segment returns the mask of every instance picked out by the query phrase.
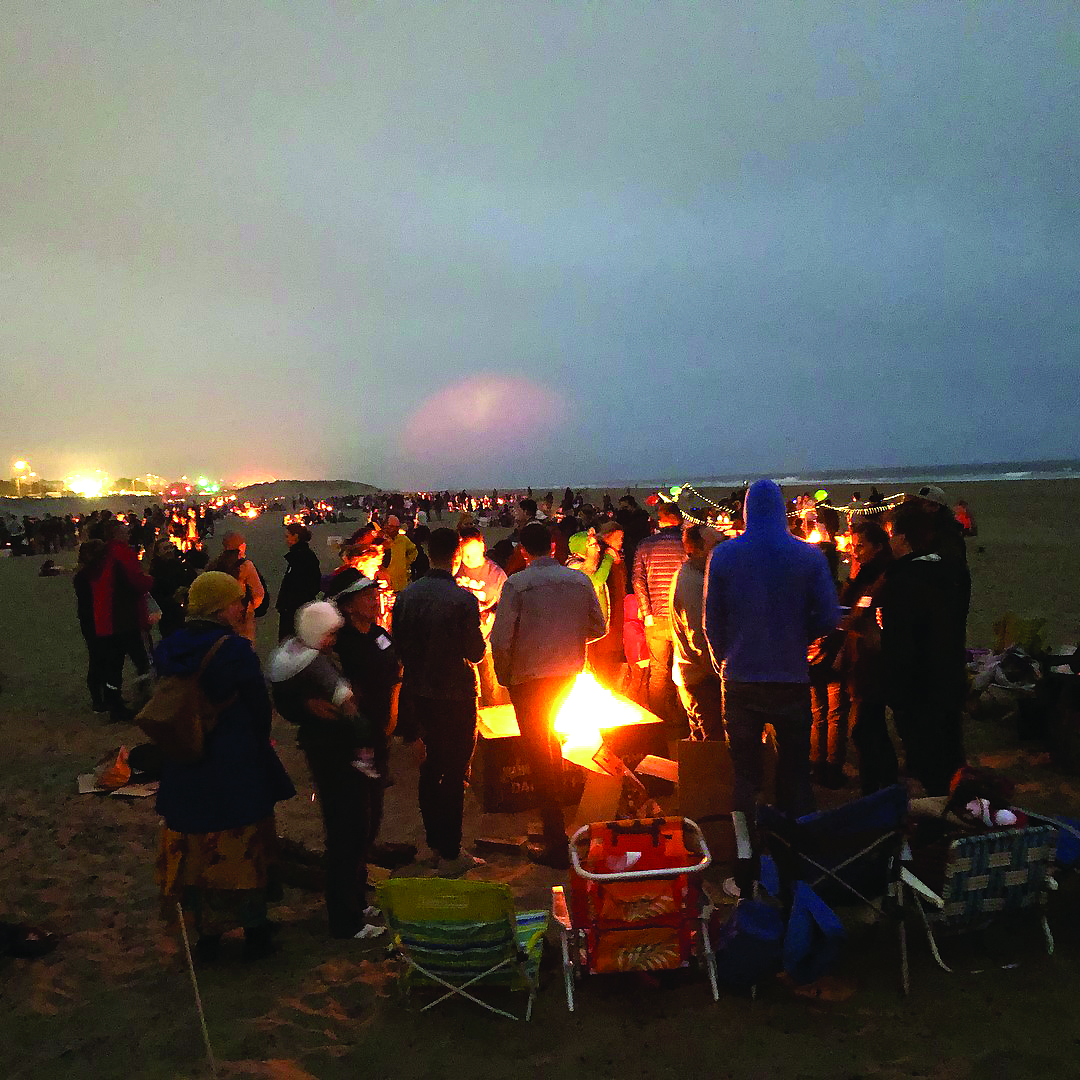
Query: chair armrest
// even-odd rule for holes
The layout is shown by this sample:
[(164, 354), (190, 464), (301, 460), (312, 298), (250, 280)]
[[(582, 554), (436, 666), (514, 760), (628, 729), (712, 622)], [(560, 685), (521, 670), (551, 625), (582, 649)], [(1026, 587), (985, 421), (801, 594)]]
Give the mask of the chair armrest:
[(945, 904), (944, 900), (905, 867), (901, 867), (900, 874), (901, 881), (940, 910), (944, 908)]
[(564, 886), (559, 885), (552, 888), (552, 915), (555, 921), (559, 923), (564, 929), (569, 931), (571, 928), (571, 922), (566, 901)]

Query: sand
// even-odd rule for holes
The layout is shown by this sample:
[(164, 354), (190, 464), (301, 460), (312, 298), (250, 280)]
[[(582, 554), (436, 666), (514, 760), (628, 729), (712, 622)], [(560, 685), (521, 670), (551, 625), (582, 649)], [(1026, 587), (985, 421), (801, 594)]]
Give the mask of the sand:
[[(282, 923), (280, 954), (251, 968), (231, 959), (201, 973), (202, 994), (222, 1075), (241, 1077), (548, 1077), (556, 1074), (607, 1077), (978, 1078), (1074, 1075), (1078, 1044), (1071, 1022), (1080, 985), (1077, 883), (1070, 879), (1055, 899), (1056, 955), (1041, 956), (1038, 933), (997, 934), (975, 943), (951, 942), (957, 967), (986, 967), (980, 976), (941, 973), (912, 926), (912, 998), (899, 997), (895, 927), (852, 927), (853, 943), (840, 974), (857, 988), (850, 1001), (826, 1006), (799, 1000), (779, 986), (765, 988), (757, 1002), (729, 992), (714, 1006), (700, 977), (658, 986), (634, 978), (586, 980), (574, 1016), (567, 1015), (558, 969), (549, 971), (531, 1024), (512, 1024), (459, 1004), (422, 1014), (398, 1001), (381, 942), (333, 942), (326, 936), (319, 898), (291, 888), (274, 916)], [(0, 1074), (10, 1078), (207, 1076), (189, 982), (174, 939), (158, 920), (152, 865), (157, 821), (151, 802), (75, 795), (75, 776), (138, 733), (90, 713), (84, 684), (85, 662), (69, 578), (39, 579), (40, 558), (0, 559), (1, 737), (5, 751), (0, 776), (0, 912), (47, 926), (65, 936), (56, 952), (42, 961), (5, 961), (0, 969)], [(1079, 489), (1071, 482), (979, 483), (953, 493), (972, 504), (981, 530), (970, 550), (975, 587), (969, 643), (988, 644), (991, 622), (1005, 610), (1045, 617), (1052, 640), (1080, 638), (1071, 504)], [(1012, 724), (970, 724), (968, 738), (977, 758), (1020, 779), (1020, 802), (1080, 814), (1080, 780), (1055, 772), (1039, 746), (1017, 745)], [(317, 848), (321, 842), (318, 815), (292, 729), (278, 720), (274, 737), (301, 795), (280, 809), (281, 832)], [(384, 837), (419, 842), (415, 766), (405, 749), (397, 748)], [(559, 875), (498, 854), (477, 877), (510, 882), (520, 907), (544, 906)], [(276, 593), (283, 566), (279, 515), (246, 526), (250, 553)], [(466, 835), (521, 832), (531, 816), (484, 815), (469, 797)], [(325, 539), (347, 529), (317, 526), (313, 545), (327, 569), (335, 562)], [(266, 657), (276, 635), (273, 615), (260, 623), (259, 651)], [(1023, 966), (1004, 972), (993, 965), (1018, 959)]]

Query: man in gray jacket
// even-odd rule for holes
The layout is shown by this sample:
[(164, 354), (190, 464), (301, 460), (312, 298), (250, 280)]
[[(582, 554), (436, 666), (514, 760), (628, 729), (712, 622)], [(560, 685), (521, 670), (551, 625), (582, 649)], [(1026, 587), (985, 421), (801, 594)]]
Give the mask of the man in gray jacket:
[(541, 864), (564, 869), (570, 864), (560, 797), (561, 773), (561, 746), (553, 731), (555, 716), (572, 687), (575, 676), (584, 669), (586, 644), (605, 635), (605, 618), (591, 581), (582, 572), (562, 566), (553, 558), (554, 544), (546, 526), (533, 522), (521, 529), (520, 546), (527, 567), (509, 578), (504, 585), (491, 637), (496, 676), (509, 692), (532, 771), (543, 825), (543, 844), (528, 846), (529, 857)]

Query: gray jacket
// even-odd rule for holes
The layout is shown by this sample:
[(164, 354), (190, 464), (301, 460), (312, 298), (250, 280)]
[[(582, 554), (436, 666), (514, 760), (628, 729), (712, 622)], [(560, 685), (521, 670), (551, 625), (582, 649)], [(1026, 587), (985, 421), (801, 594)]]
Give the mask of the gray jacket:
[(584, 669), (586, 643), (602, 638), (606, 631), (605, 619), (592, 583), (582, 572), (562, 566), (552, 556), (535, 557), (527, 568), (509, 577), (503, 588), (491, 637), (491, 644), (496, 674), (502, 685), (511, 686), (538, 678), (578, 674)]

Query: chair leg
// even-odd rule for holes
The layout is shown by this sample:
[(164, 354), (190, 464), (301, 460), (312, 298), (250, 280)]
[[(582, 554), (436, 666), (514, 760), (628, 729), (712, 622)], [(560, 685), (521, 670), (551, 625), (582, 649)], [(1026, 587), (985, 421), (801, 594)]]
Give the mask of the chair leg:
[(573, 988), (574, 976), (573, 964), (570, 955), (568, 933), (565, 928), (561, 928), (560, 935), (563, 968), (564, 982), (568, 1011), (574, 1013), (574, 992)]
[(1054, 951), (1054, 939), (1045, 914), (1041, 915), (1041, 922), (1046, 944), (1048, 955), (1053, 955)]
[(903, 884), (898, 879), (895, 883), (894, 898), (898, 920), (898, 925), (901, 971), (901, 982), (902, 992), (905, 997), (909, 995), (910, 987), (909, 962), (907, 940), (906, 912), (904, 902)]
[(952, 969), (947, 966), (942, 959), (931, 927), (921, 900), (916, 893), (912, 891), (913, 896), (924, 925), (931, 950), (935, 960), (940, 967), (947, 972), (952, 973)]
[(701, 920), (702, 948), (714, 1003), (719, 1001), (719, 994), (715, 958), (711, 944), (708, 926), (709, 918), (704, 916)]

